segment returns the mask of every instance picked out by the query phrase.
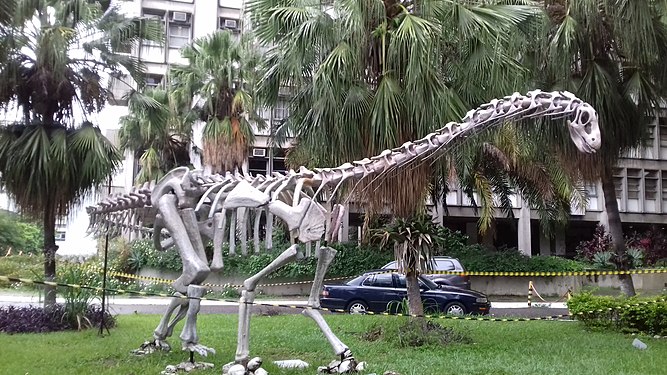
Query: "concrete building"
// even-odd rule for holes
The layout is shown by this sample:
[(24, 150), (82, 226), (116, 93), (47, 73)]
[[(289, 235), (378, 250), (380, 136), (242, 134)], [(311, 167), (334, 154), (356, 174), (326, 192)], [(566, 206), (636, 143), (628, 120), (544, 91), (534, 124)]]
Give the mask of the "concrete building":
[[(513, 199), (514, 218), (499, 217), (495, 224), (495, 237), (480, 238), (477, 233), (477, 218), (467, 197), (458, 189), (453, 189), (445, 198), (448, 210), (445, 217), (443, 205), (431, 205), (434, 217), (442, 224), (467, 234), (472, 242), (482, 242), (496, 246), (518, 247), (523, 253), (535, 255), (573, 255), (574, 248), (580, 240), (589, 238), (598, 222), (607, 222), (601, 186), (595, 184), (587, 186), (589, 201), (585, 210), (573, 212), (569, 227), (550, 239), (541, 234), (538, 214), (517, 198)], [(185, 63), (178, 50), (196, 38), (205, 36), (219, 29), (228, 29), (238, 34), (242, 27), (243, 0), (128, 0), (119, 2), (128, 15), (142, 15), (160, 19), (165, 25), (165, 41), (162, 45), (145, 41), (138, 50), (131, 51), (146, 64), (148, 86), (157, 86), (162, 82), (170, 64)], [(615, 180), (622, 219), (626, 230), (642, 230), (652, 224), (663, 226), (667, 223), (667, 112), (659, 112), (652, 124), (651, 137), (646, 148), (632, 152), (618, 164)], [(59, 253), (94, 253), (94, 239), (84, 236), (88, 221), (84, 212), (77, 212), (59, 231), (61, 238)], [(251, 151), (249, 161), (249, 172), (264, 174), (285, 169), (284, 151), (267, 148), (268, 132), (257, 132), (255, 145)], [(118, 145), (119, 118), (127, 113), (126, 103), (119, 100), (106, 108), (94, 119), (108, 138)], [(111, 189), (115, 194), (131, 189), (138, 168), (133, 153), (127, 152), (122, 168), (112, 180)], [(339, 236), (341, 240), (354, 240), (359, 236), (361, 225), (359, 209), (352, 205)], [(268, 123), (275, 124), (289, 115), (286, 100), (281, 100), (274, 108), (263, 110), (262, 115)], [(133, 85), (125, 76), (109, 82), (118, 99)], [(195, 128), (194, 144), (201, 148), (201, 133), (203, 126)], [(98, 195), (88, 199), (83, 206), (100, 199)]]

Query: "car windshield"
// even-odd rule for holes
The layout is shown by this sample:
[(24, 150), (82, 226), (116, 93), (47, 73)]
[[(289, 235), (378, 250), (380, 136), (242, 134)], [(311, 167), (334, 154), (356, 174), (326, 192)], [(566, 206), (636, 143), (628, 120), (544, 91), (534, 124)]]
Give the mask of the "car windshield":
[(422, 283), (429, 289), (438, 289), (438, 284), (437, 284), (429, 279), (419, 276), (420, 283)]

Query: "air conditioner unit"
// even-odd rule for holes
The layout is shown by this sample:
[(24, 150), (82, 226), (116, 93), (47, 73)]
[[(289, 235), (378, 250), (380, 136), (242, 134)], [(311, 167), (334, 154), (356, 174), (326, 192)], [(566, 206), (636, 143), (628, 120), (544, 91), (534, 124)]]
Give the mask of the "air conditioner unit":
[(266, 149), (262, 148), (253, 148), (253, 157), (265, 157), (266, 155)]
[(238, 28), (238, 24), (237, 20), (231, 19), (225, 19), (224, 22), (224, 27), (230, 29), (236, 29)]
[(188, 20), (188, 14), (184, 12), (172, 12), (172, 16), (171, 20), (173, 21), (180, 22), (187, 22)]

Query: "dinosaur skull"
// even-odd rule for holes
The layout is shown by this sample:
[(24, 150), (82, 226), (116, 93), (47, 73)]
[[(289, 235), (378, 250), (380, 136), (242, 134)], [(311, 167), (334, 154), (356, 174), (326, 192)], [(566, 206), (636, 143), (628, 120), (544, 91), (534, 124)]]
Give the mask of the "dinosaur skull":
[(576, 108), (574, 121), (568, 121), (568, 127), (572, 141), (581, 152), (588, 153), (594, 153), (601, 147), (601, 137), (597, 113), (590, 105), (584, 103)]

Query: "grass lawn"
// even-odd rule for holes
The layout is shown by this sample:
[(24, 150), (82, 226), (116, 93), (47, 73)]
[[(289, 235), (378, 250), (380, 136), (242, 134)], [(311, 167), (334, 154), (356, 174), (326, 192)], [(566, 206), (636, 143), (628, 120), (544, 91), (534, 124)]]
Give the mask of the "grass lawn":
[[(388, 332), (395, 331), (405, 317), (329, 315), (327, 319), (332, 328), (353, 351), (358, 359), (369, 362), (367, 374), (393, 370), (405, 375), (468, 374), (492, 375), (537, 374), (664, 374), (667, 367), (667, 339), (640, 338), (649, 345), (647, 350), (638, 350), (630, 346), (634, 336), (605, 332), (587, 332), (578, 322), (483, 322), (440, 320), (441, 324), (454, 328), (472, 338), (473, 343), (413, 348), (399, 348), (395, 339), (364, 340), (363, 334), (381, 327)], [(159, 374), (167, 364), (176, 364), (187, 359), (187, 354), (178, 350), (167, 354), (159, 353), (144, 357), (133, 357), (128, 353), (149, 338), (160, 317), (156, 315), (126, 315), (118, 317), (118, 325), (108, 336), (98, 337), (97, 330), (43, 334), (0, 335), (0, 374), (115, 374)], [(272, 374), (314, 374), (317, 366), (326, 364), (334, 358), (326, 341), (310, 319), (296, 315), (253, 317), (251, 351), (265, 360), (264, 368)], [(201, 343), (215, 348), (218, 352), (204, 361), (215, 363), (215, 368), (197, 374), (220, 374), (222, 365), (234, 359), (237, 319), (235, 315), (205, 315), (199, 316)], [(312, 365), (308, 371), (289, 371), (276, 368), (270, 361), (282, 359), (302, 359)], [(176, 337), (169, 340), (175, 348), (180, 344)]]

